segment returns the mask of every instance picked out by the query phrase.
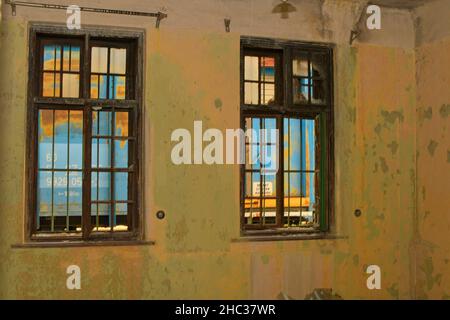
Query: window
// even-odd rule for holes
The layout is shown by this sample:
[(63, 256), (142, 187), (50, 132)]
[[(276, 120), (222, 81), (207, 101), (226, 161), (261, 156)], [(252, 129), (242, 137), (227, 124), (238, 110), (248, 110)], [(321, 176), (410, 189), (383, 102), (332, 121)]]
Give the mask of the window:
[(139, 207), (140, 195), (137, 187), (140, 179), (140, 110), (141, 100), (139, 92), (141, 77), (138, 71), (141, 64), (139, 52), (142, 46), (142, 33), (120, 32), (106, 35), (94, 30), (68, 35), (66, 30), (60, 30), (56, 27), (33, 26), (31, 31), (29, 100), (28, 169), (29, 183), (27, 187), (28, 206), (28, 234), (31, 240), (72, 239), (135, 239), (139, 237)]
[[(246, 133), (245, 144), (245, 164), (241, 168), (241, 227), (244, 235), (263, 233), (284, 233), (323, 232), (328, 230), (330, 225), (333, 175), (333, 151), (332, 64), (332, 48), (326, 45), (310, 44), (243, 37), (241, 41), (241, 124)], [(266, 133), (271, 130), (279, 133), (275, 137)], [(271, 157), (270, 161), (264, 158), (275, 154), (276, 158)], [(274, 171), (273, 161), (278, 163)]]

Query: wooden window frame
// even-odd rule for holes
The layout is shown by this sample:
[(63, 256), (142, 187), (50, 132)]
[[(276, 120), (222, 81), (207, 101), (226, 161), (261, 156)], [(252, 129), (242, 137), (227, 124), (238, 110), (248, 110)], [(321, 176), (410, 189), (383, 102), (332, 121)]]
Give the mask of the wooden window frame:
[[(25, 223), (25, 241), (37, 242), (86, 241), (138, 241), (144, 238), (143, 225), (143, 194), (142, 145), (143, 77), (144, 62), (143, 58), (145, 31), (140, 29), (126, 29), (116, 28), (112, 29), (84, 26), (82, 30), (68, 30), (65, 25), (53, 24), (32, 23), (29, 28), (29, 60), (27, 106), (26, 173), (27, 180), (25, 195), (26, 206)], [(47, 107), (54, 110), (60, 109), (83, 110), (83, 154), (84, 152), (82, 175), (82, 231), (78, 233), (62, 232), (57, 233), (37, 232), (36, 224), (37, 214), (37, 176), (38, 168), (37, 147), (38, 117), (39, 109)], [(133, 183), (128, 187), (132, 189), (134, 203), (132, 212), (128, 214), (131, 218), (130, 230), (125, 232), (91, 232), (90, 212), (91, 180), (92, 168), (91, 164), (92, 122), (92, 113), (96, 107), (106, 107), (133, 110), (133, 119), (129, 118), (130, 127), (134, 132), (135, 149), (133, 154), (135, 158), (134, 175)], [(80, 82), (79, 86), (80, 94), (79, 98), (64, 98), (42, 97), (40, 62), (42, 53), (35, 49), (41, 47), (39, 41), (48, 38), (63, 39), (64, 43), (71, 42), (70, 38), (81, 40), (83, 44), (80, 49)], [(126, 79), (127, 88), (125, 100), (98, 99), (90, 99), (90, 62), (91, 43), (98, 40), (105, 41), (112, 47), (118, 42), (134, 43), (135, 50), (128, 55), (127, 67), (132, 66), (132, 77)]]
[[(242, 237), (261, 236), (289, 236), (297, 234), (320, 234), (325, 235), (334, 229), (334, 108), (333, 85), (333, 58), (334, 46), (329, 44), (314, 43), (242, 36), (240, 46), (240, 120), (241, 128), (245, 130), (245, 119), (251, 117), (267, 117), (276, 118), (280, 144), (278, 155), (279, 168), (276, 179), (277, 190), (276, 221), (276, 225), (245, 225), (245, 164), (240, 166), (240, 232)], [(282, 218), (284, 214), (284, 179), (283, 168), (284, 164), (283, 139), (283, 118), (318, 118), (319, 124), (318, 155), (320, 159), (320, 182), (316, 188), (320, 188), (319, 219), (319, 228), (283, 227)], [(326, 103), (321, 105), (306, 104), (293, 104), (292, 63), (296, 51), (317, 52), (324, 53), (328, 56), (327, 71), (328, 75), (327, 98)], [(249, 105), (245, 104), (244, 80), (245, 56), (252, 55), (263, 55), (277, 52), (281, 57), (282, 63), (278, 65), (280, 70), (276, 70), (277, 77), (275, 81), (276, 92), (277, 96), (275, 105)]]

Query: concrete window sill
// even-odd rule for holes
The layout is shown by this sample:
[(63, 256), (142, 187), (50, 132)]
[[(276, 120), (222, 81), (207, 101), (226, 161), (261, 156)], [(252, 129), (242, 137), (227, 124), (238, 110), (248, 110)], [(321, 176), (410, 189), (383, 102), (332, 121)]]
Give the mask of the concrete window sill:
[(65, 241), (41, 242), (37, 241), (11, 245), (11, 249), (17, 249), (40, 248), (55, 248), (78, 247), (105, 247), (128, 246), (138, 246), (155, 245), (155, 241), (143, 241), (139, 240), (127, 241), (122, 241), (116, 240), (118, 241)]
[(277, 234), (244, 234), (238, 238), (232, 239), (232, 242), (253, 242), (276, 241), (282, 241), (305, 240), (329, 240), (344, 239), (348, 239), (348, 236), (335, 234), (326, 233), (322, 233), (318, 232), (319, 233), (307, 233)]

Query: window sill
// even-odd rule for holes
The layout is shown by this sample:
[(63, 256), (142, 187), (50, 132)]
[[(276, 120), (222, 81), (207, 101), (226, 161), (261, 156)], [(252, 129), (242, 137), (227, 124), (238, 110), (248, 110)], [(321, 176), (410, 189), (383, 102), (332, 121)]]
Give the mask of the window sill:
[(12, 250), (13, 249), (42, 248), (55, 248), (78, 247), (104, 247), (127, 246), (138, 246), (155, 245), (155, 241), (140, 241), (142, 240), (124, 241), (117, 240), (113, 241), (58, 241), (49, 242), (51, 241), (43, 242), (38, 241), (34, 242), (30, 242), (19, 244), (15, 244), (11, 245)]
[(239, 238), (232, 239), (232, 242), (257, 242), (280, 241), (307, 240), (329, 240), (348, 239), (348, 236), (321, 232), (316, 232), (314, 233), (281, 233), (277, 234), (251, 233), (245, 233)]

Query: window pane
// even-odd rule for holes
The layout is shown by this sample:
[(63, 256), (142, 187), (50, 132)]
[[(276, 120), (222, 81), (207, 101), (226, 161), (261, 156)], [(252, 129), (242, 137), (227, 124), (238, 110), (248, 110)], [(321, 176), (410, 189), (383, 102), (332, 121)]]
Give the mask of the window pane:
[(125, 74), (126, 72), (126, 54), (127, 50), (125, 49), (121, 49), (111, 48), (110, 57), (111, 58), (110, 65), (110, 71), (111, 73), (120, 74)]
[(326, 95), (327, 97), (326, 90), (325, 81), (323, 80), (312, 80), (312, 89), (311, 87), (312, 92), (311, 103), (316, 104), (325, 104), (326, 102)]
[(82, 211), (82, 172), (70, 172), (69, 177), (69, 231), (81, 231)]
[(245, 99), (244, 103), (250, 105), (256, 105), (259, 103), (258, 98), (259, 100), (258, 89), (258, 83), (256, 83), (246, 82), (245, 85), (244, 89), (245, 93)]
[(111, 173), (107, 172), (101, 172), (99, 173), (98, 174), (98, 193), (97, 193), (99, 202), (100, 201), (104, 201), (111, 200)]
[(129, 121), (129, 117), (128, 112), (115, 112), (115, 136), (126, 137), (128, 136)]
[(55, 75), (54, 73), (44, 72), (43, 75), (43, 97), (54, 97), (55, 95)]
[(53, 158), (52, 150), (53, 136), (53, 110), (40, 110), (38, 117), (38, 165), (40, 169), (48, 168), (46, 169), (52, 168)]
[(327, 74), (326, 69), (328, 65), (327, 56), (326, 54), (320, 53), (313, 53), (311, 57), (311, 76), (317, 78), (315, 77), (326, 78)]
[(52, 172), (38, 172), (37, 185), (37, 229), (41, 231), (50, 231), (51, 227), (50, 219), (52, 215)]
[(69, 152), (70, 150), (69, 165), (70, 163), (69, 169), (83, 169), (83, 111), (70, 111), (70, 147)]
[(261, 104), (268, 105), (273, 105), (275, 102), (275, 84), (261, 83)]
[(300, 54), (297, 58), (293, 59), (293, 75), (296, 76), (308, 77), (309, 76), (308, 67), (308, 57), (306, 53), (302, 54)]
[(128, 209), (128, 204), (126, 203), (119, 203), (115, 204), (115, 216), (114, 227), (114, 231), (128, 231), (127, 221)]
[(58, 169), (68, 169), (68, 162), (69, 138), (68, 131), (69, 127), (68, 118), (68, 111), (64, 110), (55, 110), (55, 120), (54, 143), (54, 167)]
[(110, 99), (117, 99), (121, 100), (125, 99), (125, 94), (126, 78), (123, 76), (110, 76)]
[(108, 48), (102, 47), (94, 47), (92, 48), (91, 57), (91, 72), (96, 73), (107, 73), (108, 53)]
[(70, 68), (72, 72), (76, 72), (80, 71), (80, 47), (76, 47), (72, 46), (71, 49), (71, 68)]
[(308, 103), (309, 101), (309, 86), (310, 82), (308, 79), (300, 78), (294, 78), (293, 81), (293, 95), (294, 103), (298, 104), (303, 103)]
[(129, 141), (125, 140), (115, 140), (114, 157), (115, 164), (114, 167), (117, 168), (127, 168), (129, 167), (128, 158), (129, 151), (128, 149), (129, 145)]
[(101, 232), (110, 231), (110, 219), (111, 205), (109, 204), (92, 204), (91, 207), (91, 219), (92, 231), (97, 232)]
[(47, 45), (45, 46), (44, 47), (43, 67), (43, 70), (48, 71), (54, 71), (55, 69), (55, 46), (53, 45)]
[(271, 57), (261, 57), (261, 66), (260, 70), (261, 76), (261, 81), (266, 82), (275, 82), (275, 58)]
[(284, 121), (284, 170), (301, 170), (301, 142), (302, 144), (301, 135), (301, 121), (298, 119), (285, 118)]
[(110, 168), (111, 166), (111, 140), (109, 139), (92, 139), (92, 167), (95, 168)]
[(70, 46), (64, 46), (63, 49), (63, 71), (70, 71), (70, 62), (71, 50)]
[(79, 75), (77, 74), (70, 74), (64, 73), (63, 76), (63, 97), (70, 98), (78, 98), (79, 96)]
[(249, 80), (258, 81), (258, 74), (259, 70), (258, 65), (258, 57), (249, 56), (245, 56), (245, 73), (244, 78), (245, 80)]
[(115, 199), (113, 200), (120, 201), (124, 201), (128, 200), (128, 173), (119, 172), (115, 172), (117, 173), (114, 173), (114, 190), (115, 188), (114, 195)]
[(315, 153), (316, 146), (315, 125), (315, 120), (304, 119), (301, 121), (302, 143), (302, 153), (301, 151), (302, 158), (302, 170), (311, 171), (315, 171), (315, 160), (316, 162)]
[[(54, 179), (53, 202), (53, 217), (66, 217), (67, 215), (68, 204), (67, 189), (67, 172), (54, 172)], [(51, 231), (64, 231), (66, 224), (66, 219), (60, 219), (54, 219), (54, 229)]]

